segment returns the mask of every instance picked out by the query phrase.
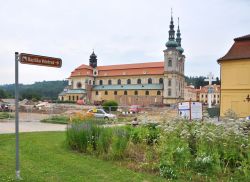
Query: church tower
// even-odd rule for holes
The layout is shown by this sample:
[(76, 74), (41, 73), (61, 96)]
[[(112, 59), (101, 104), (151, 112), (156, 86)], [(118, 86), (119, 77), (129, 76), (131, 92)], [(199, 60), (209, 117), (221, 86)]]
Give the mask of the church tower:
[(184, 80), (185, 82), (184, 73), (184, 67), (185, 57), (183, 54), (184, 50), (181, 46), (181, 35), (179, 25), (179, 18), (178, 21), (177, 37), (175, 40), (174, 20), (173, 22), (172, 10), (171, 13), (171, 17), (169, 35), (169, 39), (165, 45), (166, 45), (167, 49), (164, 50), (164, 82), (163, 103), (166, 104), (174, 104), (183, 100), (184, 98)]

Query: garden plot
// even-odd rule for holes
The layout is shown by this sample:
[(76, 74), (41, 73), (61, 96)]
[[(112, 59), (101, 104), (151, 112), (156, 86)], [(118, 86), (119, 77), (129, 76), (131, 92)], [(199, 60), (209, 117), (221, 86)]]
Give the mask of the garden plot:
[(75, 122), (68, 126), (67, 133), (67, 143), (73, 150), (107, 160), (118, 161), (122, 165), (132, 169), (146, 172), (161, 176), (168, 179), (180, 181), (214, 181), (218, 179), (222, 181), (250, 181), (250, 154), (249, 129), (250, 124), (246, 122), (241, 122), (234, 120), (222, 121), (220, 125), (216, 125), (211, 123), (176, 119), (170, 120), (165, 118), (160, 125), (153, 123), (147, 123), (138, 127), (130, 127), (132, 126), (121, 127), (105, 128), (95, 124), (90, 119), (83, 122)]

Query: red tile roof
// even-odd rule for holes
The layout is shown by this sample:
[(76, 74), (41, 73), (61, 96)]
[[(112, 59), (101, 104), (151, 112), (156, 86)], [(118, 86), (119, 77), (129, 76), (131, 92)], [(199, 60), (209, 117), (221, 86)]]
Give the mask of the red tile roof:
[(236, 38), (233, 40), (235, 41), (233, 45), (230, 49), (227, 54), (218, 60), (218, 62), (226, 60), (243, 59), (250, 59), (250, 34), (248, 35)]
[[(126, 64), (114, 65), (102, 66), (98, 66), (97, 68), (98, 72), (98, 76), (121, 76), (144, 75), (154, 75), (163, 74), (164, 72), (164, 63), (163, 61), (161, 62), (150, 62), (144, 63)], [(82, 65), (78, 67), (72, 72), (70, 77), (81, 76), (93, 76), (93, 68), (87, 65), (83, 65), (85, 64)]]

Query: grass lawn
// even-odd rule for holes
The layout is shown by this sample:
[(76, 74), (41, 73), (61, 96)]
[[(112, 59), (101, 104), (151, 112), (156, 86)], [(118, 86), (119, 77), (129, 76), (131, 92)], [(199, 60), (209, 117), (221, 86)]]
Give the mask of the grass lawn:
[[(166, 181), (162, 178), (142, 173), (138, 173), (114, 164), (113, 162), (100, 160), (93, 157), (71, 151), (64, 142), (65, 140), (65, 132), (41, 132), (39, 133), (24, 133), (20, 134), (20, 150), (21, 176), (23, 181), (32, 182), (38, 182), (42, 181), (51, 182), (69, 182), (73, 181), (78, 182), (93, 182), (97, 181), (108, 182), (134, 182), (138, 181), (141, 182)], [(0, 136), (0, 181), (15, 181), (15, 156), (15, 134), (5, 134)]]

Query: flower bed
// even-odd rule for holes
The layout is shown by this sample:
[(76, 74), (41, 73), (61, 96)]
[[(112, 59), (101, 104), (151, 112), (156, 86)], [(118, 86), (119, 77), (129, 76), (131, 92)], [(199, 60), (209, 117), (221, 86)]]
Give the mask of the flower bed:
[(148, 124), (135, 128), (130, 126), (124, 127), (120, 127), (106, 128), (95, 124), (91, 122), (72, 123), (67, 130), (67, 142), (72, 149), (91, 155), (94, 155), (107, 160), (113, 160), (123, 162), (129, 167), (137, 170), (154, 173), (168, 179), (201, 180), (214, 179), (246, 181), (250, 179), (250, 160), (249, 137), (247, 128), (248, 124), (234, 121), (234, 122), (221, 123), (216, 125), (209, 123), (193, 122), (182, 120), (174, 120), (161, 125), (153, 124)]

